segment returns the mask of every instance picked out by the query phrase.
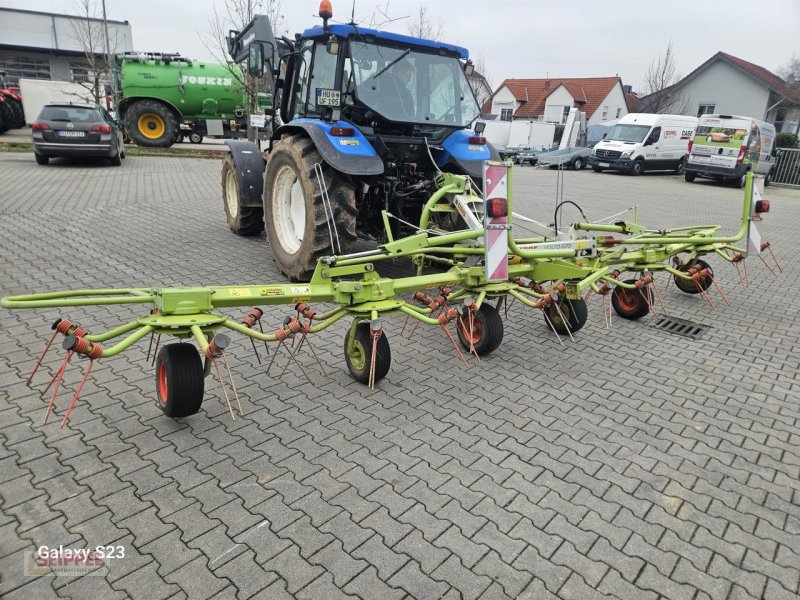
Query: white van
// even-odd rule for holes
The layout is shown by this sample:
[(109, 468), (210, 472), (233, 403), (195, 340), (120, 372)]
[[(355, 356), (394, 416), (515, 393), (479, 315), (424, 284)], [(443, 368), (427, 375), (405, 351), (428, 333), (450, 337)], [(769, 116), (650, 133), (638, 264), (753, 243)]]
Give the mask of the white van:
[(683, 171), (689, 142), (693, 139), (698, 120), (697, 118), (677, 115), (638, 113), (629, 113), (620, 119), (599, 143), (595, 145), (590, 156), (590, 164), (595, 172), (606, 170), (625, 171), (633, 175), (639, 175), (647, 170), (673, 170), (679, 174)]
[(721, 180), (730, 180), (740, 187), (744, 186), (746, 172), (750, 170), (765, 177), (765, 186), (769, 183), (775, 163), (772, 154), (775, 137), (775, 129), (773, 125), (753, 118), (730, 115), (703, 115), (700, 119), (690, 150), (685, 170), (685, 181), (692, 182), (697, 177), (706, 177)]

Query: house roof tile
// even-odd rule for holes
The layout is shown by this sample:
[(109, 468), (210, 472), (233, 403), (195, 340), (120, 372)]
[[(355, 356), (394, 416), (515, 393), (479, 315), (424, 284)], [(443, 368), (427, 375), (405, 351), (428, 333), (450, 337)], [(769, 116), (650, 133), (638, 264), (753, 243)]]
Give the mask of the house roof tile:
[(516, 117), (535, 117), (543, 114), (547, 97), (555, 91), (559, 86), (563, 85), (589, 117), (595, 112), (602, 102), (617, 83), (621, 84), (621, 79), (617, 77), (600, 77), (596, 78), (560, 78), (538, 79), (506, 79), (498, 88), (490, 99), (484, 104), (483, 112), (489, 113), (494, 96), (506, 85), (516, 99), (522, 103), (513, 115)]

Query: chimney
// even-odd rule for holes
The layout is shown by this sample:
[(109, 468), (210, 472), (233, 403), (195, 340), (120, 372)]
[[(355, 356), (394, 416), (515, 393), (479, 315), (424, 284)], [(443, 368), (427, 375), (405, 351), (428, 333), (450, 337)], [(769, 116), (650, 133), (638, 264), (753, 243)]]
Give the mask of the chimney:
[(544, 89), (545, 91), (549, 90), (551, 86), (550, 81), (549, 79), (546, 79), (544, 85)]
[(628, 94), (632, 93), (632, 85), (624, 85), (623, 87), (624, 93)]

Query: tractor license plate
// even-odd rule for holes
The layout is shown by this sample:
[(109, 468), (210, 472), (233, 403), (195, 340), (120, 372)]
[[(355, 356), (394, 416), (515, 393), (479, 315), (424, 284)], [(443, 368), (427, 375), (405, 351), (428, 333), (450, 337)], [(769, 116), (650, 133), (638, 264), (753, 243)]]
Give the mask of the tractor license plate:
[(316, 104), (320, 106), (329, 106), (336, 107), (340, 106), (340, 91), (331, 89), (316, 88)]
[(599, 165), (601, 167), (609, 167), (610, 165), (610, 163), (604, 162), (600, 162)]
[(74, 137), (76, 138), (81, 137), (85, 137), (85, 131), (57, 131), (57, 135), (60, 137)]

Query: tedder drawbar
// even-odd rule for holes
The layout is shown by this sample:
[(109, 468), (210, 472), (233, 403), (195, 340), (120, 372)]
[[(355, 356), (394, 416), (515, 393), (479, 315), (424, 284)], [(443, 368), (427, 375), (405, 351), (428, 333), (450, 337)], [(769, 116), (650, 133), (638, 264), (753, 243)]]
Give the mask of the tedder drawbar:
[[(28, 379), (29, 384), (58, 334), (63, 334), (66, 353), (42, 394), (50, 393), (45, 420), (53, 408), (68, 365), (75, 355), (89, 360), (61, 422), (66, 423), (96, 360), (115, 356), (148, 336), (156, 339), (155, 372), (157, 402), (165, 414), (176, 419), (197, 413), (203, 400), (205, 376), (217, 375), (230, 414), (243, 411), (226, 353), (231, 340), (222, 330), (231, 330), (258, 342), (273, 343), (287, 350), (286, 365), (295, 364), (309, 377), (296, 356), (304, 344), (317, 359), (310, 337), (346, 317), (352, 319), (344, 340), (345, 361), (353, 378), (372, 387), (389, 372), (390, 348), (381, 317), (401, 312), (406, 320), (441, 328), (463, 362), (467, 361), (450, 331), (453, 327), (461, 346), (477, 359), (497, 349), (503, 339), (503, 323), (498, 309), (510, 300), (541, 311), (554, 334), (571, 336), (583, 326), (587, 318), (586, 300), (590, 294), (601, 295), (607, 325), (612, 307), (622, 318), (637, 319), (664, 309), (654, 276), (664, 271), (682, 292), (701, 294), (713, 309), (710, 292), (715, 288), (724, 302), (728, 301), (702, 256), (715, 254), (735, 265), (741, 282), (746, 285), (745, 256), (758, 256), (772, 272), (761, 251), (768, 251), (777, 269), (781, 268), (768, 243), (762, 240), (757, 225), (770, 203), (760, 197), (760, 178), (747, 175), (740, 230), (731, 236), (720, 236), (718, 224), (653, 230), (632, 222), (601, 223), (581, 222), (563, 228), (558, 225), (559, 202), (552, 227), (512, 213), (510, 164), (487, 161), (483, 168), (483, 194), (477, 193), (469, 176), (439, 173), (436, 191), (424, 205), (415, 234), (394, 240), (389, 220), (395, 216), (383, 211), (387, 242), (370, 251), (320, 258), (309, 284), (266, 284), (211, 287), (113, 289), (80, 290), (5, 297), (0, 304), (9, 309), (141, 304), (149, 308), (143, 316), (107, 332), (93, 333), (66, 318), (53, 322), (53, 333)], [(416, 265), (417, 275), (393, 279), (380, 275), (376, 267), (379, 261), (407, 257)], [(263, 310), (254, 306), (290, 305), (292, 310), (281, 326), (269, 332), (261, 329)], [(435, 213), (451, 213), (464, 228), (446, 233), (431, 225)], [(524, 221), (537, 237), (517, 238), (512, 227), (513, 217)], [(222, 310), (250, 306), (249, 312), (237, 321)], [(163, 335), (177, 337), (181, 342), (158, 346)], [(746, 249), (734, 245), (745, 239)], [(317, 310), (321, 303), (331, 308)]]

